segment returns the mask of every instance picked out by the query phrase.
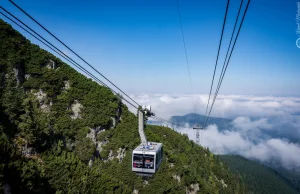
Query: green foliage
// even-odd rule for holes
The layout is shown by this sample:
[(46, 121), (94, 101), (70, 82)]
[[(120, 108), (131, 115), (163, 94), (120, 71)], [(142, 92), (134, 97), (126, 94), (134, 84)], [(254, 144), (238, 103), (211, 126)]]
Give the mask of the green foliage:
[(22, 107), (22, 104), (24, 96), (24, 91), (20, 88), (8, 88), (4, 90), (2, 97), (1, 103), (4, 109), (4, 113), (9, 116), (10, 120), (13, 121), (17, 121), (17, 117), (21, 114), (22, 111), (23, 110), (19, 108)]
[(42, 137), (49, 134), (50, 133), (48, 125), (49, 121), (46, 114), (41, 111), (38, 106), (38, 102), (31, 97), (31, 98), (24, 99), (22, 106), (25, 113), (19, 116), (20, 120), (18, 126), (20, 130), (20, 135), (21, 135), (27, 140), (29, 144), (33, 144), (38, 140), (42, 142)]
[(11, 146), (9, 141), (7, 137), (3, 131), (3, 128), (0, 122), (0, 190), (3, 190), (4, 174), (4, 170), (5, 164), (9, 158), (8, 153), (11, 149)]
[(46, 165), (45, 170), (45, 176), (48, 178), (49, 182), (57, 192), (68, 193), (126, 193), (130, 193), (127, 187), (123, 186), (122, 182), (119, 181), (108, 175), (104, 173), (100, 173), (95, 167), (91, 169), (87, 168), (86, 164), (82, 163), (73, 153), (67, 152), (63, 152), (60, 156), (47, 155), (45, 158)]
[(292, 184), (292, 186), (298, 191), (296, 192), (300, 192), (300, 172), (296, 170), (292, 169), (294, 170), (290, 170), (280, 167), (282, 168), (277, 168), (276, 170), (280, 175), (281, 176), (287, 181)]
[(75, 143), (75, 152), (78, 156), (83, 162), (88, 162), (92, 155), (93, 156), (95, 152), (96, 151), (95, 146), (91, 139), (87, 138), (83, 138), (81, 139)]
[(230, 155), (224, 155), (219, 158), (229, 166), (231, 171), (239, 175), (245, 183), (247, 188), (254, 193), (272, 194), (281, 193), (298, 193), (294, 188), (275, 171), (265, 166), (254, 161), (251, 161), (240, 156)]
[(85, 164), (80, 162), (80, 160), (72, 153), (64, 152), (59, 156), (54, 156), (50, 155), (44, 158), (47, 164), (45, 168), (45, 173), (48, 180), (50, 184), (54, 189), (59, 191), (63, 191), (63, 193), (85, 193), (86, 189), (88, 172)]

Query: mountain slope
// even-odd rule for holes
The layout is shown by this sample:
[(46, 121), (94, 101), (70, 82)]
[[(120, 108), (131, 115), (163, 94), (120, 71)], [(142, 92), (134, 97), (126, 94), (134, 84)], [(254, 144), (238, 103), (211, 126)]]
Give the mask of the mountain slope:
[(165, 153), (161, 167), (153, 177), (147, 180), (141, 178), (131, 171), (131, 151), (140, 143), (137, 127), (137, 119), (122, 102), (119, 96), (114, 95), (109, 89), (101, 86), (77, 72), (59, 59), (37, 46), (32, 44), (10, 26), (0, 19), (0, 164), (0, 190), (9, 190), (13, 193), (153, 193), (180, 193), (189, 192), (194, 193), (198, 191), (206, 193), (244, 193), (244, 187), (238, 177), (229, 172), (228, 168), (219, 161), (218, 157), (189, 140), (187, 136), (182, 135), (168, 128), (155, 126), (147, 126), (146, 133), (149, 140), (163, 143)]
[(270, 168), (256, 162), (244, 158), (240, 156), (234, 155), (220, 155), (220, 160), (227, 164), (232, 172), (239, 174), (249, 190), (255, 193), (259, 193), (266, 194), (268, 193), (273, 194), (279, 193), (277, 194), (284, 193), (297, 193), (296, 189), (294, 189), (292, 185), (288, 180), (284, 178), (276, 171)]
[[(207, 118), (202, 115), (201, 115), (194, 113), (189, 113), (189, 114), (182, 116), (172, 116), (170, 120), (176, 124), (181, 126), (185, 126), (185, 124), (189, 124), (190, 127), (192, 127), (200, 123), (201, 124), (205, 121), (203, 120)], [(231, 122), (232, 120), (224, 118), (220, 118), (210, 117), (207, 123), (207, 125), (210, 125), (215, 124), (219, 127), (217, 128), (222, 131), (223, 130), (232, 128)]]
[(280, 167), (282, 168), (274, 168), (279, 174), (290, 182), (296, 190), (300, 193), (300, 172), (288, 170), (284, 168)]

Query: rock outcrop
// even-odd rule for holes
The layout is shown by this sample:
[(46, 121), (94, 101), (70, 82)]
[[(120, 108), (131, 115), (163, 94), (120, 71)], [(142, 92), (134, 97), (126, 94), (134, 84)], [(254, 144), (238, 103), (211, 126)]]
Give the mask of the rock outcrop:
[(176, 175), (171, 176), (176, 180), (178, 181), (179, 184), (181, 181), (181, 180), (180, 176)]
[(14, 68), (13, 69), (13, 70), (17, 84), (17, 86), (18, 86), (24, 82), (24, 77), (25, 79), (24, 75), (24, 71), (21, 67), (22, 65), (18, 63), (19, 64), (16, 64)]
[(198, 182), (197, 184), (192, 184), (189, 186), (190, 187), (186, 189), (186, 194), (198, 194), (196, 193), (200, 190)]
[(80, 112), (82, 107), (83, 107), (76, 99), (75, 102), (71, 105), (71, 109), (73, 112), (74, 113), (70, 116), (72, 119), (76, 119), (81, 118)]
[(47, 68), (50, 69), (56, 69), (57, 67), (56, 63), (52, 60), (49, 60), (49, 61), (46, 65)]
[(41, 88), (38, 92), (34, 93), (33, 92), (32, 90), (32, 94), (36, 97), (39, 102), (39, 106), (42, 111), (45, 112), (50, 112), (50, 107), (52, 106), (52, 102), (50, 101), (48, 105), (47, 103), (48, 99), (47, 98), (47, 94), (42, 91), (42, 90)]

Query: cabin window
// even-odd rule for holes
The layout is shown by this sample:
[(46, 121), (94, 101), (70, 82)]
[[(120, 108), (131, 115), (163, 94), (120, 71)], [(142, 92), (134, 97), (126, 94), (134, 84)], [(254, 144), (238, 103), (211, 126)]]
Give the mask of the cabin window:
[(154, 155), (148, 155), (138, 154), (134, 154), (133, 159), (133, 167), (136, 168), (141, 168), (154, 169)]
[(142, 154), (134, 154), (133, 161), (133, 167), (136, 168), (143, 168), (144, 165), (143, 156)]
[(154, 155), (144, 155), (144, 168), (153, 169), (154, 169)]

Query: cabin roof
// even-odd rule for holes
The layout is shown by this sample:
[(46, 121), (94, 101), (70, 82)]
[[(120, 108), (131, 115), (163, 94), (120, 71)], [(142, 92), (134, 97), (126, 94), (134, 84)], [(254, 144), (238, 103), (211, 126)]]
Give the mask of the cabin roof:
[(133, 150), (135, 151), (142, 151), (153, 152), (151, 151), (155, 152), (161, 148), (162, 147), (162, 143), (152, 142), (148, 142), (149, 145), (153, 147), (153, 149), (149, 149), (145, 148), (142, 147), (142, 144), (141, 144), (137, 147)]

